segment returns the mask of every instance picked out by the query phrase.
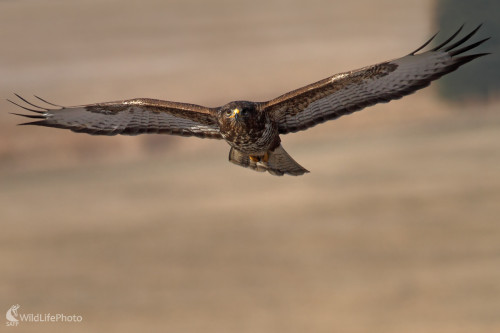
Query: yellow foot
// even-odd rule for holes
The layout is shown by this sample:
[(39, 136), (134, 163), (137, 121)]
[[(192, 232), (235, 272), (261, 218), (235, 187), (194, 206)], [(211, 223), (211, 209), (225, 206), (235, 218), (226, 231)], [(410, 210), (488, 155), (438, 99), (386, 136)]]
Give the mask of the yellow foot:
[(262, 160), (261, 158), (262, 162), (267, 163), (269, 159), (269, 154), (267, 151), (262, 158)]
[(250, 160), (256, 163), (258, 162), (262, 162), (267, 163), (269, 159), (269, 154), (267, 151), (263, 156), (259, 156), (249, 155)]
[(260, 157), (256, 156), (249, 155), (250, 160), (254, 162), (255, 162), (255, 163), (260, 161)]

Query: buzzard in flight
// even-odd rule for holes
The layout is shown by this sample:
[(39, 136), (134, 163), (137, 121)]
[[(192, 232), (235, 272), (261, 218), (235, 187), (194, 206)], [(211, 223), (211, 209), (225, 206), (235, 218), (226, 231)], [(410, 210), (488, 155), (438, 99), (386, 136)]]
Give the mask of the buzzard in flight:
[(458, 41), (453, 42), (463, 27), (438, 46), (425, 52), (420, 52), (436, 35), (412, 53), (400, 58), (355, 70), (334, 75), (265, 102), (234, 101), (220, 107), (212, 108), (190, 104), (142, 98), (70, 107), (56, 105), (36, 96), (35, 97), (48, 106), (38, 106), (17, 95), (28, 107), (9, 101), (36, 114), (18, 114), (26, 117), (39, 119), (25, 124), (60, 128), (96, 135), (135, 135), (145, 133), (156, 133), (219, 139), (224, 139), (230, 145), (229, 162), (258, 171), (267, 171), (274, 175), (302, 175), (308, 171), (292, 159), (280, 144), (280, 135), (307, 129), (320, 123), (357, 111), (374, 104), (400, 98), (426, 86), (432, 81), (487, 53), (463, 54), (485, 42), (488, 38), (463, 46), (478, 30), (479, 26)]

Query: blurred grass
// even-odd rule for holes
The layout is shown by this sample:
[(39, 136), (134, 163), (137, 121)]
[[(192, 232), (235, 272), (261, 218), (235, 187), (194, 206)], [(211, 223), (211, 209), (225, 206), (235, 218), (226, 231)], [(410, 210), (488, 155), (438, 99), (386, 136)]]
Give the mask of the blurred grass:
[[(17, 118), (0, 113), (0, 249), (0, 298), (6, 311), (12, 304), (21, 304), (20, 312), (82, 314), (83, 324), (20, 324), (16, 331), (65, 331), (274, 332), (494, 332), (499, 330), (500, 286), (500, 177), (500, 116), (497, 102), (446, 104), (437, 100), (433, 88), (282, 139), (287, 152), (312, 172), (306, 176), (277, 178), (245, 170), (227, 162), (228, 147), (224, 142), (162, 136), (102, 138), (43, 128), (16, 127)], [(431, 1), (383, 2), (222, 2), (176, 1), (118, 5), (115, 1), (63, 2), (0, 2), (0, 41), (10, 46), (1, 56), (0, 93), (6, 97), (13, 91), (38, 94), (66, 105), (145, 96), (215, 105), (242, 98), (263, 100), (337, 72), (366, 65), (411, 51), (431, 34)], [(18, 111), (5, 103), (6, 112)]]
[[(5, 232), (0, 235), (4, 260), (2, 299), (22, 304), (25, 311), (66, 311), (84, 314), (85, 324), (68, 326), (72, 330), (112, 330), (132, 331), (142, 328), (173, 331), (291, 331), (339, 329), (350, 332), (378, 331), (443, 332), (495, 331), (498, 327), (500, 232), (498, 224), (500, 185), (498, 174), (500, 116), (491, 114), (478, 124), (465, 117), (452, 123), (424, 126), (366, 134), (333, 145), (322, 138), (296, 147), (293, 155), (310, 165), (313, 172), (307, 177), (272, 178), (221, 165), (219, 148), (212, 154), (164, 156), (134, 163), (97, 165), (89, 168), (15, 173), (2, 177), (0, 195)], [(38, 325), (36, 330), (53, 329), (58, 325)], [(201, 164), (207, 177), (198, 171)]]

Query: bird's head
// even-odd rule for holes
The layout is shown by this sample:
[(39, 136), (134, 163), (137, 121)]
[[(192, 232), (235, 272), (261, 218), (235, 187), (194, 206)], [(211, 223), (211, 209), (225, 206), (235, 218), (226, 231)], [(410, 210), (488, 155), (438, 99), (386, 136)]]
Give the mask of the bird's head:
[(221, 125), (226, 124), (231, 124), (231, 126), (248, 124), (256, 120), (260, 115), (257, 109), (257, 104), (252, 102), (242, 101), (237, 101), (235, 102), (231, 102), (227, 104), (220, 108), (219, 113), (219, 120)]

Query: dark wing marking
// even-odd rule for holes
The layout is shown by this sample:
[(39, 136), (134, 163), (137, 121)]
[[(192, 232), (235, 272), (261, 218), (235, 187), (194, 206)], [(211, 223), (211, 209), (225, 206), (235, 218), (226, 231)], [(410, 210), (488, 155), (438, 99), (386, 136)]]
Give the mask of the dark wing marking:
[(329, 120), (357, 111), (374, 104), (400, 98), (426, 86), (432, 81), (456, 69), (462, 65), (478, 57), (488, 54), (484, 53), (462, 56), (458, 55), (476, 47), (485, 42), (487, 38), (462, 48), (456, 49), (476, 33), (480, 26), (452, 45), (447, 44), (460, 33), (462, 27), (450, 38), (437, 47), (424, 53), (416, 54), (429, 43), (435, 36), (418, 49), (406, 56), (401, 58), (352, 71), (338, 74), (288, 93), (262, 104), (263, 112), (269, 112), (278, 125), (279, 131), (282, 134), (303, 130)]
[(216, 109), (196, 105), (150, 99), (135, 99), (71, 107), (61, 107), (35, 96), (39, 100), (49, 105), (51, 107), (43, 107), (32, 103), (16, 94), (17, 97), (30, 107), (24, 106), (9, 100), (12, 103), (26, 110), (34, 112), (36, 114), (17, 114), (26, 117), (37, 119), (37, 121), (25, 123), (20, 125), (35, 125), (69, 129), (75, 132), (82, 132), (94, 135), (135, 135), (145, 133), (169, 134), (187, 136), (195, 136), (203, 138), (213, 138), (222, 139), (216, 119)]

